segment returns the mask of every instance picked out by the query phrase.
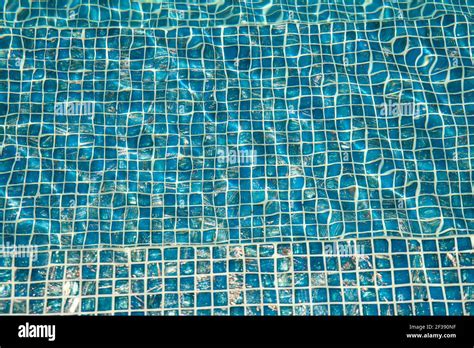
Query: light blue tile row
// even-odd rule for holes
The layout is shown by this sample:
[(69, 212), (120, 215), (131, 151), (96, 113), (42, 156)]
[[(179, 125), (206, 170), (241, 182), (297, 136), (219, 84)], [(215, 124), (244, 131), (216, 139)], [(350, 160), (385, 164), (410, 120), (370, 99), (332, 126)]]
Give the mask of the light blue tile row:
[(436, 239), (366, 239), (337, 242), (266, 243), (246, 245), (166, 247), (53, 251), (24, 254), (4, 254), (0, 259), (0, 312), (7, 314), (85, 314), (212, 315), (387, 315), (472, 315), (474, 311), (474, 270), (472, 237)]
[(286, 0), (271, 0), (213, 1), (209, 0), (191, 1), (165, 0), (5, 0), (0, 8), (0, 25), (20, 27), (52, 26), (57, 27), (85, 27), (126, 26), (156, 28), (183, 26), (207, 27), (253, 23), (276, 23), (286, 21), (297, 21), (309, 23), (344, 21), (377, 21), (381, 20), (433, 18), (445, 14), (474, 14), (474, 4), (464, 0), (424, 1), (375, 0), (369, 2), (362, 0), (333, 1), (329, 0), (306, 1)]

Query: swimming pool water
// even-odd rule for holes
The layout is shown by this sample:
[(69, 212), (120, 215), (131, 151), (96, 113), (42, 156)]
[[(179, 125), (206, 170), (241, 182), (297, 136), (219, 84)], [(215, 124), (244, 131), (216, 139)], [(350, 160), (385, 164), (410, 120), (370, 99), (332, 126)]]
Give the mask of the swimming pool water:
[[(474, 197), (473, 193), (474, 93), (473, 5), (460, 2), (401, 2), (321, 1), (311, 5), (288, 1), (261, 2), (93, 1), (5, 1), (0, 17), (0, 236), (4, 248), (0, 256), (0, 313), (141, 314), (305, 315), (472, 315), (474, 273), (473, 262)], [(12, 251), (27, 246), (34, 251), (20, 257)]]

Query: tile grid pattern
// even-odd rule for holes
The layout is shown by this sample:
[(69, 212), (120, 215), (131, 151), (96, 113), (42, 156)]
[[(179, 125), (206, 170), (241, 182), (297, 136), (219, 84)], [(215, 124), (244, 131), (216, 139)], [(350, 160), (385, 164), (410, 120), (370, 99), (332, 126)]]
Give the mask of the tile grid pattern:
[[(187, 6), (179, 1), (121, 1), (108, 0), (66, 1), (61, 9), (49, 1), (5, 1), (0, 18), (0, 239), (4, 246), (32, 245), (38, 248), (29, 258), (0, 253), (0, 314), (201, 315), (472, 315), (474, 298), (473, 240), (474, 204), (472, 181), (474, 58), (471, 18), (474, 6), (462, 1), (440, 2), (373, 1), (370, 6), (324, 1), (305, 7), (288, 0), (269, 3), (245, 1), (215, 7), (209, 2)], [(220, 149), (252, 151), (252, 163), (219, 161)], [(396, 102), (407, 105), (406, 114), (381, 113), (381, 104)]]
[[(434, 240), (381, 238), (343, 241), (337, 242), (266, 243), (247, 245), (199, 246), (180, 246), (91, 250), (63, 250), (40, 252), (35, 259), (0, 257), (0, 312), (8, 314), (104, 314), (125, 315), (129, 314), (168, 315), (245, 315), (473, 315), (474, 285), (473, 240), (469, 236)], [(348, 248), (359, 251), (346, 256)]]
[(283, 0), (263, 1), (259, 0), (213, 1), (202, 1), (193, 4), (188, 1), (166, 0), (133, 0), (129, 1), (117, 0), (33, 0), (25, 7), (26, 1), (4, 0), (0, 17), (0, 26), (23, 27), (53, 26), (58, 27), (106, 27), (110, 26), (159, 28), (192, 26), (205, 28), (246, 24), (263, 24), (280, 23), (286, 21), (297, 21), (303, 23), (346, 22), (359, 22), (401, 19), (411, 20), (436, 17), (447, 14), (463, 14), (471, 16), (474, 14), (474, 4), (468, 1), (454, 0), (435, 1), (431, 0), (422, 1), (374, 0), (369, 3), (362, 0), (344, 1), (322, 0), (309, 1)]
[[(433, 237), (443, 234), (465, 235), (474, 229), (474, 206), (472, 178), (474, 103), (470, 97), (474, 89), (472, 36), (466, 17), (444, 17), (428, 21), (367, 24), (292, 25), (256, 27), (168, 30), (96, 29), (0, 29), (0, 53), (5, 59), (0, 62), (0, 119), (2, 147), (0, 158), (1, 223), (3, 243), (66, 247), (94, 246), (145, 246), (179, 244), (269, 242), (380, 236)], [(384, 114), (381, 105), (394, 102), (409, 106), (403, 114)], [(249, 163), (239, 157), (232, 164), (226, 155), (219, 157), (219, 150), (252, 153)], [(422, 47), (430, 47), (434, 53), (424, 57)], [(57, 110), (66, 104), (72, 111)], [(429, 26), (430, 33), (418, 31)]]

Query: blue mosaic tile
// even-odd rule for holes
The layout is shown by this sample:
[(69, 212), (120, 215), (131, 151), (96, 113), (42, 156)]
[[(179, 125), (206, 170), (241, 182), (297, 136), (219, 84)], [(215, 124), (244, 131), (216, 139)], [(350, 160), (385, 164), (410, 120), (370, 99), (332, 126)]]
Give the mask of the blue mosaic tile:
[[(14, 261), (8, 257), (1, 257), (0, 314), (81, 314), (220, 315), (472, 315), (474, 296), (474, 271), (472, 238), (441, 238), (443, 243), (456, 245), (454, 250), (438, 252), (439, 256), (448, 258), (451, 263), (440, 266), (422, 262), (416, 267), (396, 262), (389, 251), (376, 251), (352, 255), (327, 253), (322, 247), (323, 242), (266, 243), (249, 245), (159, 247), (70, 251), (43, 251), (34, 257), (26, 258), (22, 265), (13, 269), (9, 265)], [(408, 240), (378, 238), (363, 240), (368, 246), (385, 243), (392, 246)], [(397, 254), (405, 259), (419, 255), (420, 251), (403, 251)], [(462, 258), (470, 258), (471, 264), (462, 266)], [(343, 246), (347, 242), (336, 242), (336, 246)], [(420, 240), (408, 239), (409, 244)], [(430, 272), (439, 275), (431, 278)], [(385, 260), (386, 264), (376, 261)]]
[(473, 239), (474, 221), (473, 177), (474, 112), (473, 3), (454, 1), (317, 1), (305, 4), (292, 0), (203, 2), (136, 0), (4, 0), (0, 8), (0, 314), (210, 315), (473, 315), (474, 281)]
[(210, 2), (206, 1), (193, 2), (174, 0), (37, 0), (26, 1), (5, 0), (0, 14), (0, 25), (22, 27), (52, 26), (57, 27), (125, 26), (142, 27), (174, 27), (178, 26), (207, 27), (225, 26), (252, 23), (276, 23), (284, 21), (315, 22), (345, 22), (403, 19), (431, 18), (445, 14), (474, 14), (474, 5), (469, 2), (450, 0), (437, 1), (429, 0), (423, 2), (387, 0), (375, 0), (371, 2), (348, 0), (335, 2), (328, 0), (320, 0), (308, 2), (301, 2), (293, 0), (285, 0), (259, 1), (255, 0)]
[[(426, 237), (469, 234), (473, 227), (472, 172), (470, 168), (473, 139), (472, 132), (474, 105), (468, 100), (474, 85), (468, 17), (446, 16), (430, 20), (312, 25), (298, 24), (217, 28), (141, 29), (122, 28), (76, 29), (36, 28), (28, 29), (0, 28), (0, 79), (4, 91), (0, 96), (2, 150), (0, 157), (1, 226), (3, 243), (18, 245), (29, 244), (52, 247), (143, 246), (178, 244), (239, 243), (388, 236)], [(417, 114), (387, 115), (396, 99), (421, 107)], [(406, 251), (409, 246), (404, 241), (392, 246), (392, 252)], [(426, 57), (421, 49), (429, 43), (431, 51)], [(438, 104), (434, 100), (450, 100), (450, 104)], [(418, 67), (420, 59), (428, 63)]]

